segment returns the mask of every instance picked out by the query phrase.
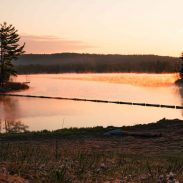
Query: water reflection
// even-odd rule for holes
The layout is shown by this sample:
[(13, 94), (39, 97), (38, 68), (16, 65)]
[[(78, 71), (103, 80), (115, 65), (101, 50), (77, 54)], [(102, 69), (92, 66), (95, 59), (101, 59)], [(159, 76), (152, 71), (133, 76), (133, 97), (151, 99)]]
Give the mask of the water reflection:
[[(182, 101), (180, 102), (183, 107), (183, 86), (179, 85), (180, 86), (177, 86), (179, 94), (181, 99), (180, 100)], [(183, 117), (183, 110), (181, 110), (182, 115)]]
[(24, 124), (20, 121), (16, 121), (0, 120), (0, 133), (14, 133), (27, 132), (29, 127), (27, 127), (29, 126)]
[[(124, 105), (108, 104), (73, 101), (43, 99), (12, 97), (0, 97), (0, 118), (4, 120), (15, 121), (22, 121), (29, 126), (29, 130), (42, 130), (44, 129), (53, 130), (61, 128), (78, 127), (107, 126), (111, 125), (115, 126), (130, 125), (144, 123), (154, 122), (162, 118), (170, 118), (168, 119), (178, 118), (182, 119), (183, 117), (181, 110), (162, 108), (144, 107)], [(163, 74), (159, 75), (153, 74), (78, 74), (46, 74), (44, 75), (30, 75), (29, 77), (31, 82), (29, 90), (21, 91), (17, 94), (43, 95), (48, 96), (53, 96), (73, 98), (81, 98), (107, 100), (146, 103), (170, 105), (183, 105), (183, 87), (179, 92), (179, 88), (174, 83), (176, 79), (175, 74)], [(16, 79), (19, 81), (24, 81), (25, 77), (21, 75)]]
[(3, 118), (5, 120), (15, 120), (20, 116), (19, 103), (18, 99), (17, 98), (9, 97), (0, 96), (0, 110), (1, 118)]

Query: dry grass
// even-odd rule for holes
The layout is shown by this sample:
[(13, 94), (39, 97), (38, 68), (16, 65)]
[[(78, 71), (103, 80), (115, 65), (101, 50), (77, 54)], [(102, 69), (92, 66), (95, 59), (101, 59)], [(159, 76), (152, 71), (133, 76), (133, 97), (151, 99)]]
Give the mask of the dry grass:
[(183, 150), (183, 121), (176, 121), (165, 121), (150, 125), (131, 127), (124, 127), (125, 130), (143, 132), (155, 132), (162, 133), (162, 137), (154, 138), (140, 138), (127, 136), (121, 137), (103, 137), (103, 135), (85, 135), (82, 131), (82, 136), (72, 134), (63, 137), (62, 135), (56, 137), (36, 138), (25, 140), (9, 140), (3, 139), (0, 144), (0, 169), (5, 168), (12, 175), (17, 174), (33, 183), (34, 182), (39, 183), (43, 182), (47, 183), (68, 182), (84, 182), (111, 182), (156, 183), (161, 176), (161, 183), (165, 182), (171, 171), (177, 175), (173, 175), (179, 182), (183, 182), (183, 158), (182, 154)]

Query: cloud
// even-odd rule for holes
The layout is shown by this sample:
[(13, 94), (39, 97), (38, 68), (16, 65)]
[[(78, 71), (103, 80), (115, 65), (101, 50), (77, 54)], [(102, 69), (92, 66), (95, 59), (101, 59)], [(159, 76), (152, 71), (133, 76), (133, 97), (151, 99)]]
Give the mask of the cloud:
[(22, 35), (21, 36), (21, 42), (25, 42), (26, 44), (25, 49), (27, 54), (28, 53), (55, 53), (66, 52), (70, 52), (79, 51), (77, 52), (85, 51), (88, 49), (93, 48), (94, 47), (84, 42), (75, 40), (68, 40), (60, 38), (55, 36), (47, 35), (43, 36), (33, 35), (28, 35), (24, 34)]

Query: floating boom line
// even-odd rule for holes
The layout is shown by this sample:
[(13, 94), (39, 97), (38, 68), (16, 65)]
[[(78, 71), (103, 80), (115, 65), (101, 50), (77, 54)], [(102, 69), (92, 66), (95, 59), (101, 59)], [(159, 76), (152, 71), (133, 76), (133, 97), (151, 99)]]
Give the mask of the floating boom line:
[(90, 102), (103, 103), (109, 103), (113, 104), (130, 105), (139, 106), (154, 107), (169, 108), (176, 109), (183, 109), (183, 106), (169, 105), (156, 104), (144, 103), (133, 102), (117, 101), (100, 100), (92, 99), (75, 98), (60, 97), (44, 96), (35, 95), (31, 95), (15, 94), (5, 93), (7, 94), (3, 93), (0, 93), (0, 96), (4, 96), (7, 97), (5, 96), (14, 97), (19, 97), (36, 98), (53, 99), (61, 100), (65, 100), (80, 101)]

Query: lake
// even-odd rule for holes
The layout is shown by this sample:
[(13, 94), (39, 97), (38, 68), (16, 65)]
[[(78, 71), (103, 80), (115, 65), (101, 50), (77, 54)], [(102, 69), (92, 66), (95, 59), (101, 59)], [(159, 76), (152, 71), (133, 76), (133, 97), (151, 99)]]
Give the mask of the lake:
[[(41, 130), (46, 129), (51, 130), (63, 128), (75, 127), (112, 126), (110, 125), (116, 126), (131, 125), (144, 123), (154, 122), (163, 118), (167, 118), (172, 119), (176, 118), (183, 119), (183, 111), (176, 109), (160, 108), (139, 106), (123, 105), (112, 104), (75, 101), (48, 99), (14, 97), (0, 97), (0, 115), (2, 120), (18, 120), (29, 126), (29, 130)], [(177, 74), (145, 74), (125, 73), (121, 74), (115, 73), (117, 74), (50, 74), (28, 75), (20, 75), (14, 80), (23, 82), (30, 81), (30, 89), (14, 93), (22, 94), (41, 95), (49, 96), (70, 97), (107, 100), (113, 100), (131, 102), (152, 103), (174, 105), (183, 105), (182, 94), (183, 93), (174, 83), (177, 78)]]

